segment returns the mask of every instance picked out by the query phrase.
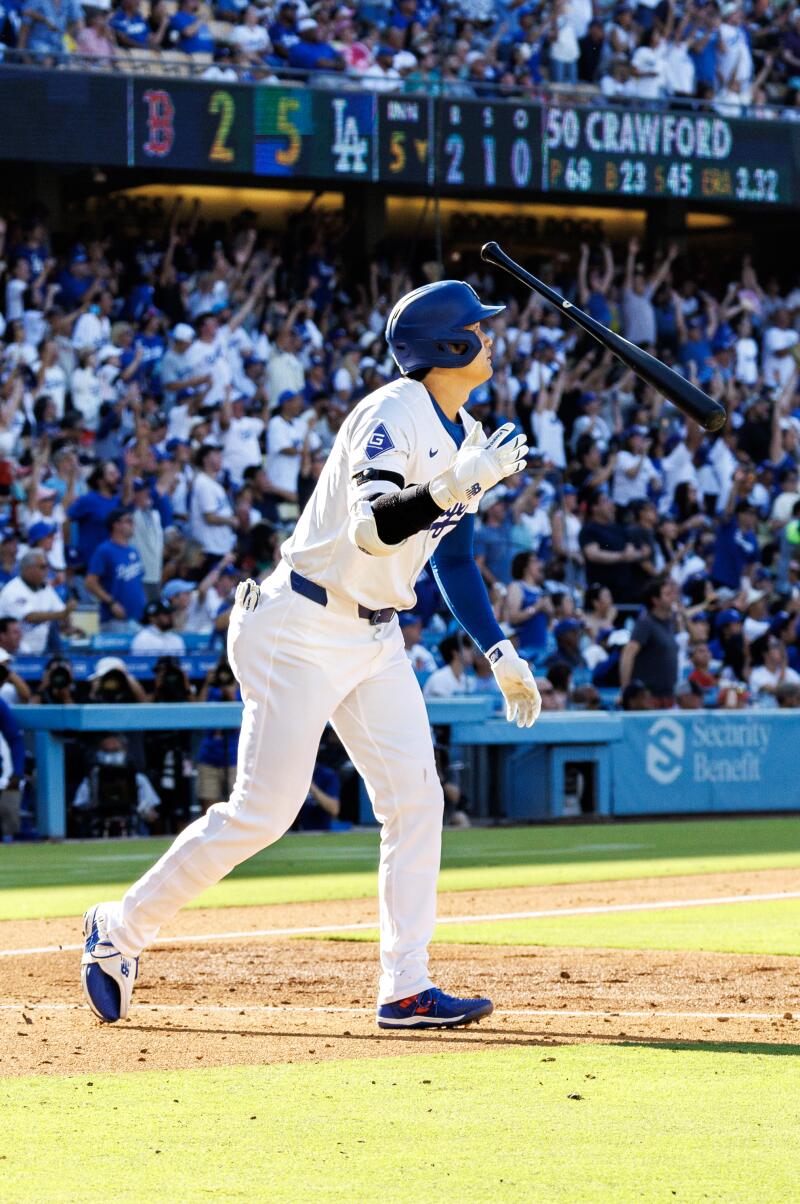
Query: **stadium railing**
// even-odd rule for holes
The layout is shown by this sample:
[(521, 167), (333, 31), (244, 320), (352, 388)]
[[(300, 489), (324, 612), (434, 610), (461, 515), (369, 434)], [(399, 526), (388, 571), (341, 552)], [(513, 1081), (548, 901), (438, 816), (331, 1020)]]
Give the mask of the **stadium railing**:
[[(565, 102), (575, 105), (600, 103), (614, 109), (672, 109), (683, 112), (721, 113), (725, 116), (765, 120), (786, 119), (786, 106), (767, 102), (749, 106), (732, 105), (729, 101), (719, 110), (714, 99), (665, 98), (658, 100), (632, 98), (611, 100), (603, 95), (598, 85), (581, 81), (575, 84), (546, 82), (525, 86), (488, 81), (477, 82), (434, 80), (388, 92), (383, 82), (353, 71), (305, 70), (267, 64), (255, 69), (225, 62), (225, 79), (207, 73), (218, 65), (212, 54), (189, 54), (174, 50), (117, 50), (114, 56), (106, 58), (88, 57), (77, 52), (45, 55), (0, 46), (0, 67), (41, 71), (44, 57), (52, 64), (49, 70), (97, 74), (112, 74), (194, 80), (216, 86), (225, 82), (248, 84), (260, 88), (271, 82), (327, 90), (375, 91), (387, 96), (406, 99), (421, 96), (457, 100), (520, 100), (532, 103)], [(254, 71), (264, 73), (254, 79)]]

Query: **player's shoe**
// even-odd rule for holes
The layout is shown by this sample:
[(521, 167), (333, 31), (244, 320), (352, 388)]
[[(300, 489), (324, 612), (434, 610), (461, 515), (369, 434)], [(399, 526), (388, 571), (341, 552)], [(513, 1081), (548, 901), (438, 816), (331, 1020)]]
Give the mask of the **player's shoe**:
[(463, 1026), (478, 1021), (492, 1013), (494, 1004), (487, 998), (462, 999), (448, 995), (440, 989), (434, 987), (408, 998), (378, 1006), (377, 1023), (380, 1028), (438, 1028)]
[(84, 995), (93, 1012), (101, 1021), (114, 1022), (127, 1017), (131, 998), (138, 971), (138, 958), (127, 958), (108, 939), (105, 905), (99, 904), (89, 909), (84, 916), (84, 928), (85, 946), (81, 962), (81, 977)]

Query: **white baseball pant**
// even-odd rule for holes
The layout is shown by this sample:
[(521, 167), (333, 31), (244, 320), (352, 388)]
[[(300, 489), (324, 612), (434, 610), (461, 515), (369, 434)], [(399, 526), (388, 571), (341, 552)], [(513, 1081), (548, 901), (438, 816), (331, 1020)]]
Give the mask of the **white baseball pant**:
[(430, 730), (421, 691), (408, 661), (397, 622), (376, 626), (357, 616), (355, 604), (330, 595), (326, 608), (290, 590), (288, 568), (282, 564), (262, 586), (259, 608), (249, 613), (234, 606), (228, 637), (229, 660), (241, 687), (244, 708), (235, 784), (229, 801), (213, 805), (206, 814), (188, 826), (163, 856), (109, 911), (109, 937), (125, 956), (138, 956), (177, 911), (252, 855), (278, 840), (292, 823), (306, 797), (325, 723), (330, 720), (365, 784), (381, 831), (379, 878), (381, 973), (378, 1004), (408, 997), (432, 985), (428, 975), (428, 946), (435, 925), (436, 885), (440, 860), (443, 796), (435, 765)]

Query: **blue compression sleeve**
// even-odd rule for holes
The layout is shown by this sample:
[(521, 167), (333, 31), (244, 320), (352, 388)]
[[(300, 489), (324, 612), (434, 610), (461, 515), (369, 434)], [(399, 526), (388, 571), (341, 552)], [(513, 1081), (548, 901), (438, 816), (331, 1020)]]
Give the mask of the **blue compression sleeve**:
[(504, 638), (493, 613), (486, 588), (473, 556), (474, 515), (466, 514), (453, 530), (443, 537), (430, 562), (437, 583), (450, 611), (483, 652)]

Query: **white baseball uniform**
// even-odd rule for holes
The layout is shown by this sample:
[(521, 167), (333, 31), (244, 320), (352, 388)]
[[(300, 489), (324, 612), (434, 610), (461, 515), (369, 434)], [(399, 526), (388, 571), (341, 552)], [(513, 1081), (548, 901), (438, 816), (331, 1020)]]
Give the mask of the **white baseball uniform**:
[[(182, 832), (164, 856), (108, 912), (109, 938), (124, 955), (137, 957), (179, 909), (256, 852), (274, 842), (289, 828), (307, 794), (323, 729), (330, 720), (366, 785), (376, 817), (382, 826), (379, 877), (381, 961), (379, 1004), (405, 998), (430, 987), (427, 947), (434, 929), (443, 804), (425, 705), (406, 653), (397, 618), (376, 625), (358, 615), (358, 607), (406, 609), (415, 603), (414, 581), (444, 535), (479, 503), (455, 504), (427, 529), (406, 539), (391, 556), (371, 556), (358, 549), (347, 536), (352, 503), (401, 486), (377, 478), (358, 485), (353, 478), (364, 469), (399, 474), (406, 484), (425, 484), (449, 464), (458, 446), (443, 415), (422, 384), (405, 377), (383, 387), (360, 402), (344, 422), (312, 496), (282, 554), (282, 562), (261, 587), (257, 609), (234, 606), (228, 637), (229, 659), (245, 700), (236, 779), (229, 801), (215, 805)], [(325, 591), (325, 605), (292, 588), (292, 572)], [(462, 429), (470, 430), (475, 422), (461, 410)]]

